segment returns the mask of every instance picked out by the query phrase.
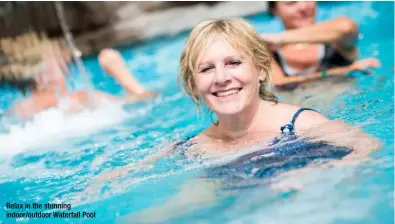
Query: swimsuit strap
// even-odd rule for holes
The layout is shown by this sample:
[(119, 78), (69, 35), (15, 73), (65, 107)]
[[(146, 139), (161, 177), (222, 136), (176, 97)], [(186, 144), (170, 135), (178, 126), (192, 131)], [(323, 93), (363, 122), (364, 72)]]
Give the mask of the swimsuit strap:
[(287, 133), (294, 134), (295, 122), (297, 118), (300, 114), (302, 112), (306, 110), (316, 111), (317, 112), (316, 110), (309, 108), (300, 108), (293, 116), (291, 122), (281, 127), (281, 130), (282, 134)]

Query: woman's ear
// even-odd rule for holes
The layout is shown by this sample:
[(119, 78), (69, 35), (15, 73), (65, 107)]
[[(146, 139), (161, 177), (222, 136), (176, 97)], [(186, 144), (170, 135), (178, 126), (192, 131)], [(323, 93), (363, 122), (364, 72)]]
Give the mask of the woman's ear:
[(265, 81), (267, 77), (267, 73), (264, 69), (260, 69), (259, 76), (258, 78), (260, 79), (258, 80), (264, 82)]

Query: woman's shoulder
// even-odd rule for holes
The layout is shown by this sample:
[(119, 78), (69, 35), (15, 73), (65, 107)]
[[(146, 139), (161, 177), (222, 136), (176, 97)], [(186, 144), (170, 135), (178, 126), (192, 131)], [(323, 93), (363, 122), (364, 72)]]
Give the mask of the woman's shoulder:
[(184, 147), (189, 148), (193, 147), (197, 145), (205, 139), (209, 138), (211, 131), (212, 133), (211, 128), (213, 127), (210, 127), (203, 130), (198, 130), (193, 132), (186, 136), (182, 138), (182, 140), (177, 142), (175, 145), (175, 147)]
[(209, 149), (215, 148), (221, 145), (220, 142), (222, 142), (217, 140), (220, 139), (216, 130), (215, 125), (213, 125), (188, 138), (187, 142), (189, 143), (188, 146), (188, 152), (191, 154), (202, 154), (206, 152)]
[(213, 133), (213, 127), (211, 126), (205, 129), (193, 136), (188, 139), (188, 141), (193, 142), (195, 146), (200, 145), (204, 142), (206, 142), (210, 139), (210, 135), (211, 137)]
[(284, 120), (289, 123), (293, 121), (297, 132), (299, 131), (309, 129), (321, 125), (330, 121), (329, 119), (314, 108), (310, 108), (302, 107), (295, 105), (283, 103), (279, 103), (274, 106), (274, 109), (278, 115), (282, 116)]

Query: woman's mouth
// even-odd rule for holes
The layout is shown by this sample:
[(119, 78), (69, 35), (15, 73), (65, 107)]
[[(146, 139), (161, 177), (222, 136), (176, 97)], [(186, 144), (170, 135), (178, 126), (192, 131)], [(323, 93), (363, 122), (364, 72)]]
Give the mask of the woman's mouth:
[(225, 97), (229, 96), (234, 95), (240, 92), (242, 88), (232, 88), (232, 89), (220, 91), (217, 91), (213, 93), (212, 94), (217, 97)]

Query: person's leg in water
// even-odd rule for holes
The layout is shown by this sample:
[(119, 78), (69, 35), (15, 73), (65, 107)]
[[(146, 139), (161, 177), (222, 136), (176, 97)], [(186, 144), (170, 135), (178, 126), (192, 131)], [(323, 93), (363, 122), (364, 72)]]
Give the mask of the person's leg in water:
[(127, 91), (128, 95), (126, 99), (128, 101), (133, 101), (137, 100), (150, 99), (156, 96), (157, 94), (150, 91), (145, 88), (128, 70), (126, 63), (119, 52), (113, 49), (103, 49), (99, 54), (98, 58), (100, 65), (104, 71), (117, 80), (118, 83)]

